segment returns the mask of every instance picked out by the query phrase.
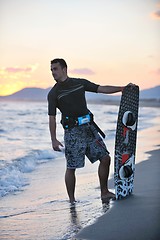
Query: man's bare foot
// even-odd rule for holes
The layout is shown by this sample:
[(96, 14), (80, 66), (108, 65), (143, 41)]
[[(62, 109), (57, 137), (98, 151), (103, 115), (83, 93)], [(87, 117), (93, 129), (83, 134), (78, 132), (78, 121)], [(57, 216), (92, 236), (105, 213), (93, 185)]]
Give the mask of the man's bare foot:
[(116, 197), (115, 194), (109, 191), (105, 193), (106, 194), (101, 195), (101, 200), (110, 199), (114, 199), (115, 201)]
[(69, 200), (70, 204), (75, 204), (77, 202), (74, 198), (73, 200)]

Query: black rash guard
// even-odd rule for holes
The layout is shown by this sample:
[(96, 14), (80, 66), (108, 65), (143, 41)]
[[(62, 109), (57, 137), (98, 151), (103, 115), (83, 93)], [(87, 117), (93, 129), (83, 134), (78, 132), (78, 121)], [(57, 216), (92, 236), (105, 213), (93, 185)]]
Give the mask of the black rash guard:
[(88, 112), (87, 105), (85, 97), (85, 91), (93, 92), (97, 92), (99, 85), (93, 83), (85, 79), (73, 78), (67, 78), (64, 82), (58, 83), (56, 83), (50, 91), (48, 95), (48, 115), (56, 116), (56, 108), (58, 108), (61, 112), (64, 117), (68, 116), (71, 117), (76, 117), (86, 115)]

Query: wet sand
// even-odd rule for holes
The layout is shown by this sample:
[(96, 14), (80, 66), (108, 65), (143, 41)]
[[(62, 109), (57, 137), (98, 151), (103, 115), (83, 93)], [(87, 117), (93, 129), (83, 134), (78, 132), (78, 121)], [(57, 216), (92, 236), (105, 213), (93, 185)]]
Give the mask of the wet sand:
[(157, 149), (146, 153), (150, 155), (148, 159), (137, 164), (136, 169), (134, 189), (134, 194), (124, 200), (115, 201), (114, 206), (107, 213), (102, 216), (92, 225), (87, 227), (80, 232), (75, 239), (80, 240), (98, 240), (129, 240), (158, 240), (160, 235), (160, 203), (159, 205), (160, 199), (159, 185), (160, 181), (159, 179), (160, 173), (160, 149), (158, 149), (158, 143), (157, 146), (154, 145)]

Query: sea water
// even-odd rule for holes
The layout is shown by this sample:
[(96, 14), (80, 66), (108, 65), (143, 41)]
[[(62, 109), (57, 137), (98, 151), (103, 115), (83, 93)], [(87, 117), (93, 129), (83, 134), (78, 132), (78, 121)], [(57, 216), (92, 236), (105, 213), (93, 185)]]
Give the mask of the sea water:
[[(104, 205), (100, 200), (100, 192), (97, 174), (98, 162), (92, 165), (86, 160), (86, 167), (77, 171), (77, 186), (76, 188), (77, 202), (75, 206), (70, 206), (67, 196), (64, 183), (65, 161), (64, 153), (56, 152), (52, 150), (48, 125), (47, 102), (0, 102), (0, 204), (0, 239), (51, 239), (55, 240), (62, 239), (70, 239), (83, 227), (94, 222), (98, 217), (111, 208), (114, 203), (112, 201)], [(105, 142), (111, 154), (112, 160), (109, 184), (111, 188), (114, 188), (113, 183), (113, 172), (114, 142), (116, 127), (117, 116), (119, 107), (112, 105), (89, 104), (89, 109), (94, 113), (96, 122), (106, 135)], [(139, 115), (138, 131), (151, 127), (155, 118), (159, 116), (159, 111), (155, 108), (145, 108), (140, 108)], [(57, 120), (57, 139), (63, 143), (63, 129), (60, 123), (60, 114), (58, 111)]]

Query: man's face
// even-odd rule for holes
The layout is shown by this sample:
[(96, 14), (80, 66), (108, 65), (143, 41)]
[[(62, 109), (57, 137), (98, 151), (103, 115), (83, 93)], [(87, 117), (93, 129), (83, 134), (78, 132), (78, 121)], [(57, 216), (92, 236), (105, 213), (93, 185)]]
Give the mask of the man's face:
[(51, 65), (51, 69), (52, 75), (56, 82), (61, 82), (65, 80), (66, 80), (67, 75), (66, 72), (66, 68), (64, 68), (62, 69), (61, 65), (58, 63), (54, 63), (52, 64)]

